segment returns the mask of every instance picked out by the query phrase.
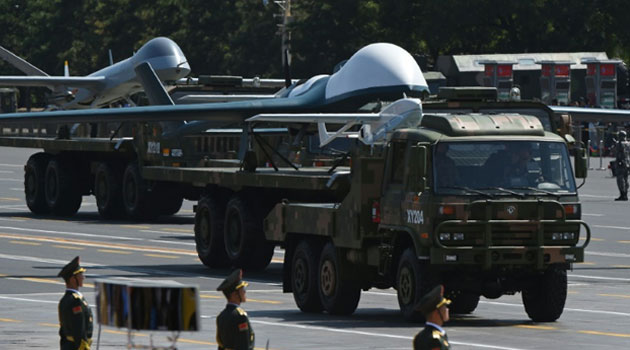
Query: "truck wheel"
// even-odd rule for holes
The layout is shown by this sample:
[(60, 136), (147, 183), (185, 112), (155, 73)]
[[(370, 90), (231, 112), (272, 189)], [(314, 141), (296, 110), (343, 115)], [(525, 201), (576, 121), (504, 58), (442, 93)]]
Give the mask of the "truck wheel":
[(480, 299), (480, 295), (472, 293), (455, 291), (449, 293), (445, 293), (452, 302), (448, 307), (450, 312), (454, 314), (470, 314), (475, 310), (478, 305)]
[(428, 276), (423, 276), (423, 267), (412, 248), (407, 248), (402, 254), (398, 265), (396, 285), (397, 287), (397, 297), (400, 309), (405, 320), (412, 322), (420, 322), (424, 321), (424, 317), (420, 312), (415, 310), (415, 308), (421, 297), (427, 292), (431, 286), (424, 280)]
[(121, 218), (124, 214), (124, 207), (122, 197), (122, 185), (121, 174), (115, 171), (114, 168), (106, 163), (100, 163), (96, 170), (94, 185), (94, 193), (98, 210), (101, 217), (108, 219), (115, 218)]
[(356, 309), (359, 302), (361, 291), (360, 287), (345, 276), (342, 275), (342, 270), (338, 260), (335, 247), (332, 243), (327, 243), (323, 249), (320, 257), (318, 278), (319, 294), (323, 307), (328, 313), (338, 315), (348, 315), (353, 313)]
[(195, 223), (194, 228), (196, 249), (199, 257), (203, 264), (211, 268), (229, 267), (229, 260), (226, 255), (223, 235), (224, 225), (223, 221), (225, 208), (212, 199), (207, 197), (202, 197), (198, 203), (195, 216)]
[(567, 276), (566, 269), (559, 265), (551, 264), (542, 275), (537, 278), (537, 283), (527, 288), (522, 291), (522, 298), (525, 309), (530, 319), (536, 322), (552, 322), (558, 319), (561, 315), (563, 311), (567, 294)]
[(294, 300), (302, 312), (321, 312), (323, 308), (319, 295), (318, 282), (319, 247), (314, 247), (314, 244), (306, 240), (302, 240), (297, 246), (293, 255), (291, 266), (291, 277)]
[(273, 255), (274, 246), (266, 241), (262, 227), (262, 218), (258, 215), (252, 200), (248, 200), (243, 196), (234, 196), (227, 204), (226, 211), (224, 233), (225, 249), (229, 259), (234, 266), (246, 269), (262, 270), (266, 268), (269, 264)]
[(156, 202), (148, 191), (146, 183), (141, 176), (139, 167), (136, 161), (128, 164), (124, 172), (123, 179), (123, 185), (122, 192), (124, 209), (127, 215), (133, 219), (143, 219), (159, 215), (155, 210), (150, 209), (154, 207), (151, 204)]
[(24, 168), (24, 184), (26, 203), (31, 212), (35, 214), (46, 214), (50, 212), (50, 208), (47, 206), (45, 191), (45, 175), (47, 166), (51, 156), (46, 153), (40, 152), (30, 156)]
[(79, 186), (77, 186), (78, 180), (75, 168), (70, 161), (59, 157), (55, 157), (49, 161), (46, 169), (45, 180), (45, 195), (47, 204), (53, 214), (61, 216), (70, 216), (75, 214), (81, 206), (82, 198)]

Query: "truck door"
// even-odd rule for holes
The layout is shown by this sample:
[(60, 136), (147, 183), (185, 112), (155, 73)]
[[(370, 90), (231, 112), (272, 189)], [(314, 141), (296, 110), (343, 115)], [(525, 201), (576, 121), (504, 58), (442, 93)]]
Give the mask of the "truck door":
[(402, 226), (402, 219), (401, 206), (403, 201), (404, 177), (405, 171), (407, 143), (406, 141), (392, 141), (388, 150), (387, 161), (383, 186), (383, 193), (380, 205), (381, 215), (381, 225), (390, 226)]

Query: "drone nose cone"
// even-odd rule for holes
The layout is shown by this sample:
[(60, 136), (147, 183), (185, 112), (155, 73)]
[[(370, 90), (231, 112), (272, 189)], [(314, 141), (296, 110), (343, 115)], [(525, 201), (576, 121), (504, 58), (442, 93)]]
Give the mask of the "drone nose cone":
[(177, 57), (181, 61), (185, 63), (186, 59), (180, 47), (172, 40), (168, 38), (164, 37), (158, 37), (151, 40), (141, 47), (135, 55), (135, 59), (139, 61), (143, 61), (158, 57), (171, 56)]
[(377, 93), (396, 93), (400, 96), (405, 93), (428, 91), (428, 85), (417, 63), (407, 51), (393, 44), (387, 43), (376, 43), (366, 46), (358, 51), (335, 73), (329, 79), (326, 88), (326, 100), (335, 100), (350, 97), (368, 92)]

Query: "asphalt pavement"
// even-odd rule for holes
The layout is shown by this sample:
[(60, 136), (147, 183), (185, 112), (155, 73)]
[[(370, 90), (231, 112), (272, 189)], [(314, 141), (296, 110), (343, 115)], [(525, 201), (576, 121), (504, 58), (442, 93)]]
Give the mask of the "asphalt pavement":
[[(94, 197), (86, 197), (78, 214), (69, 219), (35, 216), (25, 206), (23, 183), (23, 165), (35, 149), (0, 148), (0, 349), (59, 348), (57, 304), (64, 291), (63, 281), (56, 276), (61, 267), (78, 254), (87, 270), (86, 284), (82, 290), (90, 304), (94, 305), (94, 281), (99, 278), (133, 282), (194, 284), (200, 287), (201, 332), (181, 332), (177, 344), (178, 349), (215, 349), (215, 317), (225, 305), (224, 298), (215, 288), (230, 271), (205, 269), (197, 257), (194, 244), (192, 202), (187, 202), (177, 215), (152, 222), (102, 221), (97, 212)], [(600, 163), (598, 158), (590, 160), (593, 167), (585, 184), (579, 191), (584, 219), (592, 229), (593, 237), (587, 250), (585, 263), (575, 265), (569, 273), (569, 293), (564, 312), (558, 322), (536, 323), (529, 320), (522, 305), (520, 294), (492, 300), (483, 298), (475, 312), (470, 315), (455, 317), (445, 326), (453, 349), (630, 349), (630, 202), (613, 202), (618, 194), (615, 181), (608, 170), (598, 170)], [(285, 349), (412, 349), (412, 338), (423, 325), (404, 322), (399, 314), (395, 291), (373, 289), (363, 292), (357, 311), (351, 317), (301, 313), (295, 305), (292, 294), (282, 293), (281, 280), (283, 250), (277, 249), (272, 263), (266, 271), (246, 274), (248, 302), (244, 304), (256, 335), (256, 348)], [(170, 332), (129, 332), (123, 329), (95, 326), (93, 349), (108, 349), (125, 348), (130, 341), (138, 345), (168, 345)]]

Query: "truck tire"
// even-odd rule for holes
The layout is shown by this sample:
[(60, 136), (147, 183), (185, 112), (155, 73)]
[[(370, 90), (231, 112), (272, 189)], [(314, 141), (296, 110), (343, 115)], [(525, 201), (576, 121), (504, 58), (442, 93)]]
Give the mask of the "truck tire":
[(324, 309), (319, 295), (318, 282), (318, 268), (320, 253), (320, 248), (313, 243), (303, 239), (296, 247), (291, 264), (291, 279), (293, 295), (297, 306), (304, 312), (318, 313)]
[(530, 319), (536, 322), (552, 322), (557, 320), (561, 315), (563, 311), (567, 294), (567, 276), (566, 269), (561, 265), (551, 264), (542, 275), (537, 278), (537, 283), (527, 288), (522, 291), (522, 298), (525, 309)]
[(100, 163), (96, 170), (94, 181), (94, 193), (98, 210), (100, 216), (106, 219), (119, 218), (123, 217), (125, 212), (122, 196), (122, 175), (111, 166), (106, 163)]
[(71, 216), (75, 214), (81, 206), (82, 196), (78, 182), (76, 170), (72, 163), (67, 159), (60, 157), (54, 157), (48, 163), (45, 176), (45, 192), (46, 202), (52, 213), (59, 216)]
[(142, 179), (139, 167), (135, 161), (127, 165), (123, 175), (122, 190), (123, 204), (125, 212), (129, 218), (138, 220), (157, 216), (159, 215), (155, 210), (151, 210), (156, 202), (151, 194), (148, 190), (146, 182)]
[(423, 276), (424, 269), (412, 248), (407, 248), (401, 256), (399, 261), (396, 280), (397, 296), (400, 310), (405, 320), (412, 322), (424, 322), (424, 317), (420, 312), (415, 310), (415, 308), (421, 297), (430, 290), (431, 285), (429, 285), (427, 276)]
[(343, 276), (341, 267), (337, 256), (335, 246), (331, 243), (327, 243), (323, 249), (320, 257), (318, 278), (319, 294), (323, 307), (329, 314), (338, 315), (351, 315), (356, 309), (360, 299), (361, 291), (360, 287), (346, 276)]
[(478, 305), (481, 295), (467, 292), (454, 291), (445, 293), (447, 298), (453, 302), (448, 307), (450, 312), (454, 314), (470, 314), (475, 310)]
[(224, 240), (226, 253), (233, 266), (246, 269), (259, 270), (265, 269), (269, 264), (273, 255), (274, 246), (266, 241), (262, 227), (262, 218), (256, 210), (254, 200), (248, 200), (246, 196), (237, 195), (230, 199), (226, 207), (226, 211), (224, 229)]
[(224, 219), (225, 207), (219, 204), (211, 198), (203, 197), (198, 201), (195, 217), (194, 229), (196, 249), (199, 257), (203, 264), (211, 268), (229, 267), (230, 263), (225, 250), (224, 239)]
[(34, 214), (46, 214), (50, 212), (50, 208), (47, 206), (45, 191), (45, 175), (48, 163), (51, 157), (48, 153), (39, 152), (30, 156), (24, 168), (24, 186), (26, 203), (30, 211)]

